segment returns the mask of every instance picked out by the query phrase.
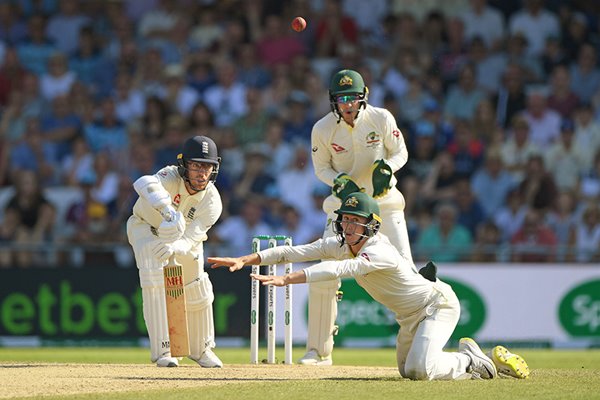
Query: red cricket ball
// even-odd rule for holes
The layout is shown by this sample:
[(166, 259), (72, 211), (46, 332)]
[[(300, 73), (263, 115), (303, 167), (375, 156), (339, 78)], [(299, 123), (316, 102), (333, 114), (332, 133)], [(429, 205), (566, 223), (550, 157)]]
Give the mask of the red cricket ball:
[(298, 17), (294, 18), (291, 25), (293, 30), (299, 32), (303, 31), (306, 27), (307, 24), (305, 19), (301, 17)]

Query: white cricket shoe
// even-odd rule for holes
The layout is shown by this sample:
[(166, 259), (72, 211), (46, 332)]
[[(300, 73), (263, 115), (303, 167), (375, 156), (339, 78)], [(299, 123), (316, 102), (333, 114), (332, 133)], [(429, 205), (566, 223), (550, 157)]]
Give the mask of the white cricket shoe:
[(472, 374), (474, 379), (494, 379), (497, 375), (497, 371), (494, 362), (485, 354), (474, 340), (470, 338), (461, 338), (459, 342), (459, 352), (466, 354), (472, 360), (467, 372)]
[(331, 355), (324, 357), (320, 356), (315, 349), (309, 349), (303, 357), (299, 359), (298, 363), (302, 365), (330, 366), (332, 365), (332, 359)]
[(161, 357), (156, 361), (156, 365), (159, 367), (178, 367), (178, 361), (176, 358), (172, 357)]
[(511, 352), (503, 346), (495, 346), (488, 355), (493, 361), (499, 374), (509, 376), (520, 379), (528, 378), (530, 371), (526, 361), (520, 356)]
[(207, 348), (199, 359), (196, 359), (190, 356), (189, 358), (194, 361), (198, 363), (201, 367), (206, 368), (223, 368), (223, 363), (218, 357), (211, 349)]

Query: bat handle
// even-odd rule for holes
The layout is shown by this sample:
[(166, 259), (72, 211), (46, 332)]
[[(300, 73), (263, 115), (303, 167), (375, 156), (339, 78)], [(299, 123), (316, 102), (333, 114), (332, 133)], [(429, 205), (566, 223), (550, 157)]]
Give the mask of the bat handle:
[(169, 258), (168, 266), (169, 265), (173, 265), (175, 262), (175, 254), (172, 254)]

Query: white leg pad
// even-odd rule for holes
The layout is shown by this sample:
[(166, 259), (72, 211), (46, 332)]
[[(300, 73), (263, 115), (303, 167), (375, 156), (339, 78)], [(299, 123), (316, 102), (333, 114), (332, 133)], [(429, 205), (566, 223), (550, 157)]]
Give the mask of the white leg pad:
[(201, 272), (200, 277), (186, 285), (185, 290), (186, 301), (190, 342), (190, 358), (198, 360), (207, 348), (211, 349), (215, 347), (214, 336), (214, 325), (212, 304), (214, 299), (213, 288), (207, 273)]
[(149, 336), (151, 351), (151, 358), (152, 362), (156, 362), (159, 358), (166, 357), (170, 357), (170, 347), (167, 318), (166, 313), (166, 306), (163, 271), (162, 269), (143, 269), (139, 271), (143, 300), (143, 313)]
[(308, 336), (307, 341), (307, 350), (314, 349), (318, 352), (321, 357), (327, 357), (332, 353), (334, 342), (333, 336), (335, 331), (335, 320), (337, 316), (337, 300), (336, 293), (340, 286), (340, 280), (335, 280), (310, 283), (309, 288)]

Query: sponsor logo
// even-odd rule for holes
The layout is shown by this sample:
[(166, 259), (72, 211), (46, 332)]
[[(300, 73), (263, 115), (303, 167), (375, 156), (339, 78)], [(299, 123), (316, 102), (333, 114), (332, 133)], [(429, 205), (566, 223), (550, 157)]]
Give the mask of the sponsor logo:
[(367, 253), (361, 253), (360, 256), (364, 258), (368, 261), (370, 261), (370, 259)]
[(181, 199), (181, 195), (179, 194), (177, 194), (173, 199), (173, 204), (178, 205), (180, 204)]
[(339, 153), (347, 151), (345, 148), (335, 143), (332, 143), (331, 146), (336, 153)]
[(401, 134), (399, 130), (397, 129), (396, 129), (392, 131), (392, 135), (397, 138), (399, 138)]
[(165, 171), (160, 171), (159, 170), (158, 175), (162, 177), (167, 177), (167, 172)]
[(318, 148), (319, 147), (316, 146), (312, 147), (312, 152), (314, 152), (312, 153), (317, 152)]
[(561, 325), (569, 334), (575, 337), (600, 337), (600, 280), (594, 280), (583, 283), (571, 289), (564, 297), (560, 303), (558, 311)]

